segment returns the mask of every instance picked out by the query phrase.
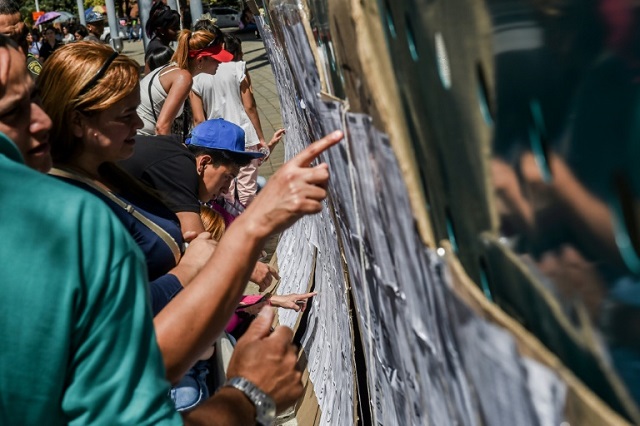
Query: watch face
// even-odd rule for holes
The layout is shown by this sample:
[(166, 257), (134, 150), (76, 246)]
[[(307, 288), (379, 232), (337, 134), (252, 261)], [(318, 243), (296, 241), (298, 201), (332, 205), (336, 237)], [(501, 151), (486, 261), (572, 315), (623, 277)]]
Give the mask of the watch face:
[(262, 424), (271, 425), (276, 415), (276, 408), (275, 403), (271, 400), (272, 399), (268, 397), (260, 401), (259, 405), (256, 407), (257, 417), (258, 422)]

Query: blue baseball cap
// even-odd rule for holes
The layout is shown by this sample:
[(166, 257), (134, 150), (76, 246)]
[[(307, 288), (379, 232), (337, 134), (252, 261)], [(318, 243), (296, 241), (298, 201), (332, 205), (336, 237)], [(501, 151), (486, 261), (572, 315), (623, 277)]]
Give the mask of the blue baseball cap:
[(245, 133), (243, 129), (235, 124), (220, 118), (205, 121), (201, 123), (192, 130), (191, 137), (186, 139), (185, 144), (226, 151), (252, 158), (262, 158), (265, 154), (258, 152), (249, 152), (245, 151)]
[(85, 18), (85, 22), (88, 24), (93, 23), (104, 21), (104, 15), (98, 12), (90, 12)]

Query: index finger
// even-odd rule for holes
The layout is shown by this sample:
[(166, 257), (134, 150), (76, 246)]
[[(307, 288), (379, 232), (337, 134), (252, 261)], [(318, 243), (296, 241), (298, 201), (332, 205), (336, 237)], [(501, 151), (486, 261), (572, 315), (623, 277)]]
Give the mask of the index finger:
[(296, 295), (297, 297), (297, 299), (307, 299), (312, 297), (318, 294), (316, 293), (318, 292), (310, 292), (312, 293), (300, 294)]
[(291, 162), (302, 167), (306, 167), (323, 152), (340, 141), (343, 137), (343, 132), (338, 130), (311, 144), (292, 159)]

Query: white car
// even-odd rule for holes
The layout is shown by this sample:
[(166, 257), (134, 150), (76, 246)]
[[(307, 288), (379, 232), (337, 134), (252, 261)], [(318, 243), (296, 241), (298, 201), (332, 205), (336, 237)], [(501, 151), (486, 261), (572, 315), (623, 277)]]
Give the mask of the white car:
[[(111, 38), (110, 28), (106, 22), (105, 25), (104, 30), (103, 32), (100, 38), (100, 39), (106, 43), (110, 43), (112, 36)], [(128, 35), (125, 30), (127, 29), (119, 25), (119, 36), (121, 40), (125, 40), (128, 39)]]
[(216, 24), (219, 28), (230, 27), (238, 27), (240, 23), (241, 13), (237, 10), (232, 8), (226, 7), (211, 7), (209, 11), (210, 16), (216, 19)]

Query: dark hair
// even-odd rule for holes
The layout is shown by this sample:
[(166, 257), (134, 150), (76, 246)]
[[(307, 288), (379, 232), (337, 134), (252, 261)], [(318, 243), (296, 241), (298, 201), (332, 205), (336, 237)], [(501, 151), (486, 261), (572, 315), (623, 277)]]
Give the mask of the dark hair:
[(30, 33), (35, 41), (37, 42), (40, 40), (41, 36), (41, 35), (40, 31), (36, 28), (32, 28), (30, 31)]
[(152, 6), (145, 27), (145, 31), (148, 37), (152, 38), (158, 28), (168, 28), (177, 24), (179, 25), (180, 20), (180, 16), (178, 12), (172, 9), (161, 1), (157, 0)]
[(215, 36), (215, 42), (212, 44), (217, 45), (223, 42), (225, 36), (221, 29), (214, 24), (210, 19), (200, 18), (194, 25), (193, 31), (207, 31), (211, 33)]
[(225, 50), (232, 54), (234, 56), (234, 60), (238, 60), (238, 55), (242, 53), (242, 44), (241, 40), (237, 37), (233, 35), (229, 34), (225, 34), (224, 36)]
[(17, 1), (11, 0), (0, 0), (0, 15), (12, 15), (18, 13), (20, 13), (20, 5)]
[(147, 62), (149, 66), (149, 71), (152, 71), (156, 69), (169, 63), (174, 53), (173, 49), (167, 46), (162, 45), (156, 48), (150, 52), (147, 56)]
[(227, 166), (234, 166), (243, 167), (247, 165), (251, 162), (251, 158), (248, 158), (244, 155), (222, 150), (198, 146), (189, 144), (187, 146), (191, 153), (196, 157), (203, 155), (209, 155), (212, 159), (212, 164), (214, 167), (218, 167), (222, 165)]
[(78, 24), (74, 32), (75, 33), (77, 33), (84, 38), (88, 36), (88, 31), (86, 27), (84, 25)]

